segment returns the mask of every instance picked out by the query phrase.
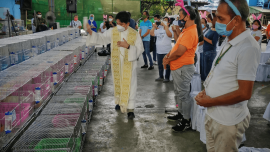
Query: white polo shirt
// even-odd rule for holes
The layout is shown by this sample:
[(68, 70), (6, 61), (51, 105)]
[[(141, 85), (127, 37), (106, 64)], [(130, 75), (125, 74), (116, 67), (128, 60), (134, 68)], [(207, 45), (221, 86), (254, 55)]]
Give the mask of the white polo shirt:
[[(238, 80), (242, 80), (255, 81), (257, 68), (259, 64), (260, 58), (260, 48), (254, 37), (250, 33), (250, 29), (245, 31), (230, 41), (226, 38), (223, 44), (212, 65), (211, 71), (206, 80), (204, 84), (206, 86), (205, 90), (207, 95), (213, 98), (217, 97), (236, 91), (239, 87)], [(248, 100), (232, 105), (215, 106), (207, 108), (207, 114), (213, 119), (219, 123), (223, 125), (230, 126), (240, 123), (250, 113), (247, 106)], [(231, 46), (232, 45), (231, 49), (224, 55), (215, 68), (215, 63), (220, 54), (224, 52)]]
[(107, 29), (108, 28), (103, 29), (104, 22), (103, 21), (100, 25), (101, 33), (104, 33)]

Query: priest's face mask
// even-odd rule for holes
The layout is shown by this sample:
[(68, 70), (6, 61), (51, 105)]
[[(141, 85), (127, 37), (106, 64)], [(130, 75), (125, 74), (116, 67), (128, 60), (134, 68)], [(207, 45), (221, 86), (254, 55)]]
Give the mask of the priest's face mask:
[(127, 23), (122, 22), (118, 19), (116, 20), (117, 24), (117, 28), (119, 32), (122, 32), (128, 29), (130, 23), (129, 22)]

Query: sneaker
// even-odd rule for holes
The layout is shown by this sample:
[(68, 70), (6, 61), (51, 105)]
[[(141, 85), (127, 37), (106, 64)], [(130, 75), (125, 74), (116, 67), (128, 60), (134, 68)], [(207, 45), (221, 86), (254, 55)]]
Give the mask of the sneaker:
[(167, 83), (171, 81), (167, 79), (164, 79), (163, 83)]
[(120, 110), (120, 106), (118, 104), (115, 106), (115, 110)]
[(147, 69), (149, 70), (153, 70), (154, 68), (154, 66), (152, 66)]
[(130, 112), (126, 115), (128, 115), (128, 119), (134, 119), (135, 117), (134, 113), (132, 112)]
[(182, 119), (183, 120), (176, 125), (177, 126), (172, 127), (172, 130), (176, 132), (179, 132), (189, 130), (191, 129), (191, 120), (189, 119), (190, 120)]
[(148, 68), (148, 65), (143, 65), (145, 66), (141, 66), (141, 68)]
[(179, 112), (175, 115), (173, 116), (168, 116), (167, 119), (171, 121), (183, 120), (181, 119), (183, 119), (183, 115)]
[(164, 79), (162, 78), (159, 78), (155, 79), (155, 81), (164, 81)]
[(157, 62), (155, 61), (152, 62), (154, 63), (152, 64), (157, 65)]

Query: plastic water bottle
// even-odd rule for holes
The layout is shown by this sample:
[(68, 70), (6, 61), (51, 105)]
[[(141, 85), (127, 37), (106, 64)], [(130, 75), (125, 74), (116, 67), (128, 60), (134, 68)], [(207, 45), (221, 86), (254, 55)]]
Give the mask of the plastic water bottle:
[(78, 56), (74, 55), (74, 64), (77, 64), (77, 57)]
[(73, 35), (71, 34), (70, 33), (69, 40), (70, 41), (73, 39)]
[(32, 46), (32, 54), (33, 56), (37, 56), (39, 53), (38, 52), (38, 48), (36, 46)]
[(47, 41), (47, 51), (50, 51), (51, 47), (51, 45), (50, 41)]
[(95, 96), (98, 96), (98, 86), (96, 85), (95, 84), (94, 89)]
[(69, 69), (67, 68), (69, 68), (68, 63), (65, 63), (65, 74), (67, 74)]
[(6, 112), (5, 113), (5, 132), (6, 134), (11, 133), (12, 127), (12, 112), (8, 112), (10, 111)]
[(106, 67), (104, 75), (106, 78), (107, 74), (107, 70), (108, 71)]
[(86, 56), (88, 53), (88, 49), (86, 45), (85, 50)]
[(86, 52), (82, 51), (82, 59), (84, 59), (85, 53)]
[(58, 47), (59, 45), (59, 38), (57, 38), (55, 45), (55, 47)]
[(92, 112), (93, 108), (93, 100), (91, 100), (93, 99), (89, 100), (88, 106), (89, 110), (89, 112)]
[(100, 81), (99, 85), (102, 86), (103, 84), (103, 77), (100, 77)]
[(62, 39), (63, 45), (66, 41), (65, 36), (63, 34), (63, 41)]
[(38, 86), (36, 89), (35, 87), (35, 100), (36, 104), (40, 103), (41, 97), (41, 90)]
[(78, 38), (78, 34), (79, 33), (75, 32), (75, 38)]
[(86, 120), (82, 120), (81, 123), (82, 130), (82, 134), (85, 135), (86, 133)]
[(14, 52), (12, 52), (10, 53), (11, 61), (11, 65), (15, 65), (16, 63), (16, 56)]
[(53, 72), (53, 80), (55, 86), (57, 83), (57, 72)]

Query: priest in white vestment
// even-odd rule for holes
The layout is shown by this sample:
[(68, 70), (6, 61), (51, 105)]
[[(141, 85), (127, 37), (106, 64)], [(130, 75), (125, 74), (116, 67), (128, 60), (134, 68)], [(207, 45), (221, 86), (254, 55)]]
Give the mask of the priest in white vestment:
[(105, 45), (111, 43), (111, 61), (112, 71), (114, 83), (114, 93), (116, 106), (116, 110), (120, 110), (124, 113), (128, 113), (128, 118), (131, 119), (135, 118), (134, 111), (136, 98), (137, 84), (137, 74), (136, 70), (137, 66), (137, 60), (144, 50), (142, 40), (140, 36), (136, 30), (132, 29), (129, 25), (130, 18), (128, 12), (122, 11), (124, 12), (119, 12), (116, 16), (117, 26), (108, 30), (103, 33), (96, 33), (92, 31), (89, 25), (87, 25), (87, 31), (89, 34), (86, 43), (88, 46), (100, 44), (98, 45)]

